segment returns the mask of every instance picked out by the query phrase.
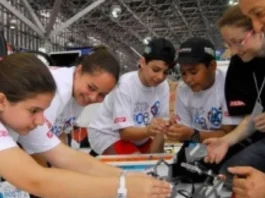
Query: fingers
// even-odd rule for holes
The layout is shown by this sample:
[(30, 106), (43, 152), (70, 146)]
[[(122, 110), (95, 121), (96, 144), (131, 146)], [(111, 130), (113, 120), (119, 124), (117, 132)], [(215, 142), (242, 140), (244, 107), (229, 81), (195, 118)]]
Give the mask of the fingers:
[(151, 124), (153, 128), (153, 129), (158, 131), (163, 132), (168, 128), (167, 125), (166, 121), (165, 121), (162, 119), (156, 118), (152, 120)]
[(171, 116), (169, 121), (171, 125), (174, 124), (176, 124), (177, 123), (176, 118), (176, 116), (174, 115), (172, 116)]
[(156, 180), (153, 185), (154, 185), (154, 188), (152, 192), (152, 195), (156, 195), (160, 197), (170, 197), (172, 189), (171, 184), (167, 183), (169, 182), (164, 181)]
[(208, 163), (213, 164), (215, 162), (215, 158), (211, 156), (206, 156), (204, 159), (205, 163)]
[(233, 180), (233, 190), (236, 195), (236, 197), (245, 198), (243, 197), (248, 197), (246, 191), (246, 179), (238, 178), (236, 175)]
[(245, 187), (245, 182), (246, 180), (242, 178), (240, 178), (236, 176), (233, 178), (233, 187), (240, 188), (241, 188), (241, 189)]
[(219, 150), (209, 150), (208, 148), (208, 153), (206, 157), (205, 156), (204, 160), (206, 163), (210, 163), (212, 164), (214, 163), (219, 164), (222, 160), (224, 156), (222, 152), (221, 154)]
[(265, 113), (263, 113), (259, 115), (254, 118), (254, 122), (258, 122), (262, 120), (265, 120)]
[(217, 154), (219, 153), (216, 153), (209, 155), (206, 157), (205, 156), (206, 160), (206, 163), (209, 163), (214, 164), (212, 163), (219, 164), (223, 159), (223, 155)]
[(204, 144), (208, 145), (213, 143), (216, 142), (217, 139), (215, 138), (207, 138), (209, 139), (205, 139), (203, 142), (203, 144)]
[(237, 187), (233, 187), (232, 189), (235, 194), (236, 194), (236, 198), (247, 198), (245, 191), (242, 189)]
[(216, 156), (212, 154), (210, 156), (209, 154), (205, 157), (204, 161), (207, 163), (214, 164), (212, 163), (217, 163), (217, 161), (218, 161)]
[(182, 137), (181, 138), (181, 134), (175, 132), (167, 131), (166, 134), (168, 139), (170, 139), (172, 141), (181, 141)]
[(232, 174), (243, 176), (247, 176), (251, 175), (254, 171), (255, 169), (251, 167), (230, 167), (229, 166), (228, 171)]
[(254, 118), (253, 121), (255, 122), (255, 126), (257, 130), (264, 132), (265, 130), (265, 114), (263, 113), (259, 115)]
[(255, 126), (257, 130), (264, 132), (265, 130), (265, 120), (260, 120), (262, 121), (255, 122)]
[(170, 121), (165, 121), (165, 125), (166, 127), (170, 127), (171, 125)]

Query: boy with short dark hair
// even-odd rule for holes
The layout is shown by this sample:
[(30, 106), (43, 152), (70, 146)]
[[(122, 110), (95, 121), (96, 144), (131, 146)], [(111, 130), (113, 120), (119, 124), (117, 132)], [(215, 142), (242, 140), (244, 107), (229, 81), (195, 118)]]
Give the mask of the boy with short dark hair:
[(241, 121), (241, 117), (230, 117), (228, 114), (224, 93), (224, 87), (226, 74), (223, 70), (217, 69), (217, 65), (215, 55), (215, 48), (211, 42), (202, 38), (191, 38), (181, 44), (179, 51), (178, 63), (179, 63), (183, 82), (181, 82), (177, 89), (176, 106), (175, 108), (176, 118), (173, 125), (169, 129), (167, 133), (169, 138), (180, 142), (191, 140), (202, 142), (204, 140), (211, 137), (221, 137), (228, 133)]
[(106, 98), (102, 104), (96, 117), (89, 125), (89, 139), (91, 147), (97, 154), (122, 154), (145, 153), (157, 153), (163, 151), (165, 130), (167, 130), (167, 123), (163, 118), (169, 118), (169, 86), (167, 80), (168, 71), (175, 63), (175, 58), (176, 52), (172, 43), (164, 38), (158, 38), (153, 40), (145, 47), (143, 55), (139, 61), (140, 67), (137, 71), (127, 73), (121, 76), (118, 86)]

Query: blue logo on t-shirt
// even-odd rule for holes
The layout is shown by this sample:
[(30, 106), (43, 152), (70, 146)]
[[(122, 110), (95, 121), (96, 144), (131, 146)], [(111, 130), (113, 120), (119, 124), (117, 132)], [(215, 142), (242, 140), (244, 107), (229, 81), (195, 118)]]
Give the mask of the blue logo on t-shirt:
[(144, 114), (140, 113), (135, 116), (135, 121), (136, 119), (137, 124), (140, 124), (138, 125), (142, 124), (143, 116), (143, 115)]
[(145, 112), (143, 115), (143, 113), (139, 113), (135, 115), (135, 120), (138, 125), (139, 125), (143, 124), (148, 125), (150, 121), (150, 118), (149, 113)]
[(219, 127), (221, 125), (222, 121), (222, 117), (223, 117), (222, 113), (221, 108), (212, 107), (212, 108), (208, 113), (208, 119), (211, 123), (212, 124), (217, 127)]
[(161, 102), (157, 101), (155, 103), (151, 108), (151, 112), (154, 117), (156, 117), (157, 116), (159, 111), (160, 103)]
[(54, 125), (51, 130), (54, 135), (59, 136), (63, 131), (67, 133), (71, 132), (73, 129), (74, 124), (75, 126), (76, 117), (70, 117), (70, 118), (66, 120), (64, 119), (57, 119)]

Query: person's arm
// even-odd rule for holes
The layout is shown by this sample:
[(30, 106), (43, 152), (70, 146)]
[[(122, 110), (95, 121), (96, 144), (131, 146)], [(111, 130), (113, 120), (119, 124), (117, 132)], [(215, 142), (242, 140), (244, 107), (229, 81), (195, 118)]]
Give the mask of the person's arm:
[[(169, 131), (167, 133), (168, 137), (172, 140), (181, 141), (185, 141), (190, 140), (194, 132), (194, 129), (189, 127), (182, 124), (173, 124), (173, 125), (169, 127)], [(200, 135), (200, 141), (202, 142), (206, 139), (216, 137), (221, 137), (225, 135), (231, 131), (234, 127), (235, 126), (227, 126), (223, 125), (220, 129), (211, 131), (199, 131)]]
[(44, 126), (38, 126), (35, 130), (30, 132), (28, 135), (19, 137), (19, 141), (23, 147), (26, 152), (30, 154), (34, 154), (38, 158), (44, 157), (44, 159), (56, 167), (68, 169), (77, 171), (81, 173), (88, 173), (94, 175), (116, 176), (120, 174), (122, 170), (107, 165), (99, 162), (98, 160), (84, 153), (78, 152), (60, 142), (58, 138), (54, 135), (50, 131), (47, 124), (42, 125)]
[(94, 176), (118, 176), (121, 174), (122, 170), (112, 166), (105, 164), (101, 162), (97, 159), (85, 153), (78, 151), (75, 150), (67, 146), (62, 143), (59, 144), (59, 145), (52, 149), (46, 152), (41, 153), (38, 155), (40, 155), (46, 159), (52, 166), (59, 168), (70, 170), (81, 173)]
[[(176, 123), (171, 126), (167, 134), (168, 134), (169, 138), (173, 140), (182, 141), (190, 140), (191, 137), (194, 132), (194, 128), (192, 126), (192, 117), (191, 112), (190, 112), (188, 107), (183, 100), (186, 96), (185, 90), (182, 90), (180, 86), (178, 90), (177, 88), (176, 99), (175, 111), (176, 115)], [(220, 129), (210, 131), (206, 131), (202, 130), (199, 131), (200, 135), (200, 138), (201, 142), (208, 138), (215, 137), (221, 137), (225, 135), (229, 132), (234, 128), (234, 126), (228, 125), (222, 125)]]
[(126, 127), (128, 128), (124, 128), (119, 130), (121, 139), (124, 140), (131, 141), (135, 141), (142, 140), (151, 136), (150, 135), (148, 132), (148, 127), (141, 127), (143, 128), (137, 127)]
[(164, 144), (165, 138), (163, 133), (161, 134), (157, 134), (153, 139), (149, 149), (149, 153), (163, 153), (164, 151)]
[[(95, 198), (110, 197), (117, 197), (118, 181), (118, 177), (111, 177), (105, 176), (105, 179), (100, 178), (72, 172), (71, 171), (61, 170), (54, 168), (44, 168), (37, 164), (30, 156), (26, 154), (20, 149), (16, 147), (0, 151), (0, 158), (5, 159), (4, 163), (0, 163), (0, 175), (4, 177), (8, 181), (12, 184), (20, 189), (35, 195), (42, 197), (56, 198), (60, 197), (69, 198), (78, 198), (91, 197)], [(105, 190), (98, 190), (99, 187)]]
[(114, 95), (113, 104), (113, 130), (119, 130), (120, 136), (121, 139), (129, 141), (135, 141), (144, 139), (150, 136), (147, 131), (147, 127), (135, 127), (133, 117), (131, 97), (130, 96), (128, 92), (127, 94), (128, 89), (127, 89), (122, 85), (120, 85), (115, 91)]
[(249, 116), (246, 116), (238, 126), (231, 132), (222, 138), (224, 140), (231, 146), (247, 138), (252, 135), (255, 131), (256, 130), (249, 130), (248, 126), (249, 122)]
[[(24, 190), (42, 197), (56, 198), (60, 197), (69, 198), (76, 198), (91, 197), (95, 198), (110, 197), (117, 197), (117, 192), (121, 170), (102, 163), (87, 154), (76, 151), (61, 143), (56, 136), (52, 134), (47, 125), (46, 124), (24, 136), (19, 138), (20, 142), (25, 150), (30, 154), (39, 153), (55, 167), (69, 170), (62, 170), (54, 168), (44, 168), (37, 164), (33, 159), (26, 155), (26, 158), (19, 155), (25, 156), (23, 152), (17, 156), (10, 153), (3, 155), (0, 154), (0, 159), (6, 159), (10, 160), (11, 158), (10, 164), (5, 160), (5, 163), (0, 163), (0, 175), (5, 172), (4, 177), (9, 181)], [(128, 190), (128, 198), (139, 197), (142, 195), (147, 196), (149, 192), (158, 196), (166, 197), (169, 193), (169, 185), (165, 183), (146, 176), (130, 174), (126, 176), (126, 187)], [(2, 164), (6, 165), (6, 169), (1, 170)], [(22, 166), (16, 166), (22, 162), (23, 162)], [(105, 190), (100, 192), (99, 188)], [(158, 191), (154, 192), (156, 188)]]
[(236, 127), (232, 125), (222, 125), (218, 130), (208, 131), (200, 131), (200, 138), (202, 143), (205, 139), (216, 137), (219, 138), (217, 137), (222, 137), (229, 133), (230, 132)]
[[(186, 94), (185, 90), (181, 89), (183, 87), (180, 87), (180, 89), (177, 89), (175, 110), (177, 114), (176, 115), (177, 119), (176, 122), (171, 128), (172, 131), (168, 133), (173, 137), (174, 140), (174, 133), (175, 135), (175, 139), (178, 140), (182, 141), (189, 140), (193, 134), (194, 130), (191, 118), (192, 117), (191, 112), (190, 112), (188, 107), (183, 100), (187, 97)], [(226, 102), (224, 99), (222, 106), (222, 115), (223, 113), (222, 125), (219, 129), (215, 130), (210, 130), (205, 131), (203, 130), (199, 130), (200, 136), (200, 140), (202, 143), (205, 139), (224, 136), (228, 133), (232, 131), (239, 122), (240, 119), (236, 117), (229, 117), (227, 113), (227, 109)]]
[(200, 133), (201, 137), (201, 141), (203, 141), (206, 139), (211, 138), (215, 138), (222, 137), (226, 135), (235, 129), (238, 124), (243, 120), (243, 117), (237, 116), (230, 116), (228, 110), (226, 101), (225, 97), (224, 97), (222, 105), (222, 125), (220, 129), (214, 131), (206, 132), (201, 131)]
[(265, 174), (262, 172), (252, 167), (246, 167), (240, 166), (242, 167), (234, 167), (228, 168), (229, 172), (234, 175), (232, 186), (235, 197), (254, 198), (264, 198), (265, 196)]

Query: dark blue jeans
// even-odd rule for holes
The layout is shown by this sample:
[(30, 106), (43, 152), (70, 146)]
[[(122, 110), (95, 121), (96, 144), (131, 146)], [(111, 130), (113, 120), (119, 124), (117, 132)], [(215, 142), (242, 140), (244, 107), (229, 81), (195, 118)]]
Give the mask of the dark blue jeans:
[(227, 183), (227, 187), (231, 187), (231, 182), (233, 177), (234, 176), (227, 171), (228, 167), (239, 166), (250, 166), (263, 172), (265, 172), (265, 136), (260, 136), (262, 137), (260, 140), (253, 143), (229, 159), (221, 166), (220, 171), (221, 174), (225, 174), (228, 178)]

